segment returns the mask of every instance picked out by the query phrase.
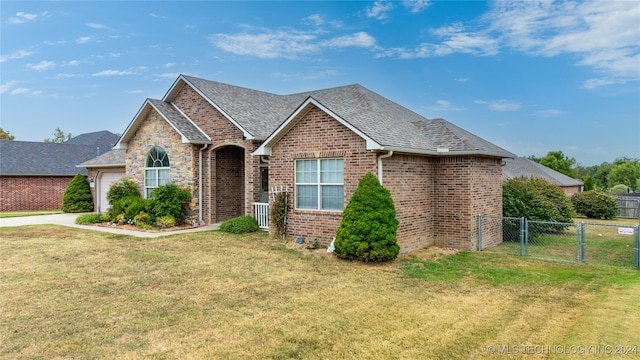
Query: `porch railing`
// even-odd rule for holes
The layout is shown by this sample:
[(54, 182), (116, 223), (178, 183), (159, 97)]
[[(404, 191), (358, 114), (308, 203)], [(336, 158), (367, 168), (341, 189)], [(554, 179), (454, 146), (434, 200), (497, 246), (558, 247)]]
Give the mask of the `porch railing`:
[(269, 228), (269, 203), (253, 203), (254, 211), (254, 217), (257, 221), (260, 228), (265, 229)]

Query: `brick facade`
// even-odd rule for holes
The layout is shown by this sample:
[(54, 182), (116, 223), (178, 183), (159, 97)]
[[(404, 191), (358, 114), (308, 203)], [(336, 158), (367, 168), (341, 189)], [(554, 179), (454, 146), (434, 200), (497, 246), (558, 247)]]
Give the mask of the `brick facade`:
[[(18, 211), (41, 210), (59, 210), (62, 205), (63, 195), (74, 176), (0, 176), (0, 211)], [(24, 195), (29, 193), (29, 197)]]

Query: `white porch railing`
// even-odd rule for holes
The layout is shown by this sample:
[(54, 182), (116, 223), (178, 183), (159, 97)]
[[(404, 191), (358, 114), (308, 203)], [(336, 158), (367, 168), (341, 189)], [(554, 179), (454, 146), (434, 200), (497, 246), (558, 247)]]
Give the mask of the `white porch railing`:
[(265, 229), (269, 228), (269, 203), (253, 203), (254, 211), (254, 217), (257, 221), (260, 228)]

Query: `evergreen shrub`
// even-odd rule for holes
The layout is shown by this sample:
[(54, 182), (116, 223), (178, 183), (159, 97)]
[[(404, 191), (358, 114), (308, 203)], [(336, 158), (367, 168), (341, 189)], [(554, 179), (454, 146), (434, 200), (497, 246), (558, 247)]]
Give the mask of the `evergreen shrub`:
[(77, 174), (69, 184), (63, 196), (63, 200), (61, 210), (68, 213), (92, 212), (94, 208), (93, 200), (89, 184), (84, 175)]
[(372, 173), (367, 173), (360, 181), (358, 186), (344, 210), (340, 225), (336, 233), (334, 254), (340, 258), (368, 262), (375, 262), (392, 261), (397, 257), (400, 248), (397, 242), (396, 236), (398, 224), (394, 204), (389, 191), (381, 185), (377, 178)]
[(242, 216), (234, 218), (222, 222), (220, 226), (220, 230), (224, 232), (239, 234), (253, 232), (257, 231), (259, 228), (256, 219), (250, 216)]
[(577, 213), (584, 215), (588, 218), (597, 219), (612, 219), (616, 217), (619, 209), (615, 198), (612, 196), (600, 190), (591, 190), (573, 195), (571, 199)]
[(127, 197), (141, 197), (140, 191), (135, 183), (131, 180), (125, 178), (121, 178), (115, 183), (111, 185), (106, 195), (107, 200), (112, 204), (117, 201)]

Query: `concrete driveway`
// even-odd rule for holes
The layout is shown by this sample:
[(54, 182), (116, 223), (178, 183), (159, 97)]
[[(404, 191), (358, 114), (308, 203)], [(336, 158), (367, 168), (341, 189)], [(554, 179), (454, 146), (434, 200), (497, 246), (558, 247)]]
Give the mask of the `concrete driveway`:
[(152, 232), (123, 229), (114, 227), (110, 227), (83, 225), (79, 225), (75, 223), (76, 218), (81, 214), (68, 214), (60, 214), (32, 216), (5, 218), (0, 218), (0, 227), (7, 227), (31, 225), (43, 225), (48, 224), (65, 226), (89, 230), (134, 236), (144, 238), (153, 238), (177, 234), (195, 232), (214, 230), (219, 229), (219, 224), (214, 224), (192, 228), (172, 231), (164, 231)]

